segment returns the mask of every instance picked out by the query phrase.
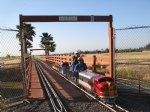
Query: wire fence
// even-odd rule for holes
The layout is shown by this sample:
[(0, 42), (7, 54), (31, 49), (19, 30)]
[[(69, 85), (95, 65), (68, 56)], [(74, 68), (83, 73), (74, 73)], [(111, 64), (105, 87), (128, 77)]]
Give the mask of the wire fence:
[(132, 93), (136, 93), (141, 94), (150, 93), (150, 26), (142, 26), (138, 27), (132, 27), (117, 29), (115, 29), (115, 55), (116, 73), (116, 79), (118, 83), (119, 88), (120, 87), (123, 92)]
[[(116, 76), (116, 80), (118, 84), (119, 90), (123, 93), (136, 93), (141, 94), (150, 93), (150, 44), (150, 26), (144, 26), (140, 27), (133, 27), (117, 29), (114, 30), (115, 36), (115, 61), (116, 69), (115, 67)], [(16, 39), (16, 35), (18, 32), (18, 30), (0, 28), (0, 108), (3, 108), (8, 102), (13, 101), (19, 98), (19, 99), (23, 97), (25, 93), (24, 88), (24, 80), (22, 72), (23, 70), (21, 66), (21, 57), (20, 44), (18, 39)]]
[(4, 108), (10, 101), (13, 101), (19, 98), (23, 97), (24, 93), (23, 81), (23, 77), (21, 63), (21, 54), (19, 41), (20, 40), (16, 39), (16, 34), (19, 32), (16, 30), (10, 29), (0, 28), (0, 108)]

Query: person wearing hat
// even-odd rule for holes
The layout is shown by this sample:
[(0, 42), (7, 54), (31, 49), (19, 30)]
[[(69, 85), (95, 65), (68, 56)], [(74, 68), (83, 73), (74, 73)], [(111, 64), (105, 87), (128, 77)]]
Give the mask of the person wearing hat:
[(62, 70), (62, 74), (66, 75), (67, 78), (69, 75), (69, 63), (65, 61), (64, 63), (62, 60), (61, 66)]
[(78, 65), (77, 63), (74, 69), (76, 82), (78, 80), (79, 76), (79, 72), (86, 71), (87, 70), (87, 66), (84, 62), (83, 58), (81, 57), (79, 57), (78, 60)]
[(73, 74), (73, 77), (75, 77), (75, 73), (74, 69), (75, 67), (78, 63), (78, 58), (80, 57), (80, 53), (79, 50), (77, 51), (75, 51), (73, 56), (72, 59), (70, 70)]
[(74, 72), (74, 68), (77, 63), (78, 65), (78, 58), (80, 57), (80, 53), (81, 52), (77, 51), (73, 53), (75, 54), (73, 55), (71, 64), (72, 66), (72, 70), (70, 71)]

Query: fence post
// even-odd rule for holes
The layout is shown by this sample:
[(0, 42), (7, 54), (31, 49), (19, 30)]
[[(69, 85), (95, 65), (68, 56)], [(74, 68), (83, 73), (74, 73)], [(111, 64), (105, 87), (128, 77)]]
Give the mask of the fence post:
[(116, 43), (116, 31), (114, 27), (113, 30), (113, 69), (112, 67), (113, 71), (113, 77), (116, 82), (116, 64), (115, 57), (116, 59), (115, 55), (115, 51), (116, 45), (115, 47)]
[(22, 64), (23, 78), (23, 85), (25, 97), (26, 97), (27, 93), (26, 86), (27, 85), (26, 82), (26, 65), (25, 52), (25, 47), (24, 34), (24, 30), (23, 26), (22, 15), (19, 16), (20, 20), (20, 32), (18, 33), (20, 33), (21, 47), (21, 54)]
[(92, 68), (92, 72), (96, 72), (96, 55), (93, 55), (93, 63)]
[(141, 93), (140, 86), (140, 73), (139, 76), (139, 95)]
[(112, 53), (114, 52), (113, 49), (114, 51), (113, 46), (113, 30), (112, 23), (113, 19), (112, 21), (112, 17), (111, 15), (111, 20), (108, 25), (108, 30), (109, 44), (109, 54), (110, 60), (109, 65), (110, 63), (109, 67), (110, 65), (110, 76), (113, 77), (113, 62), (114, 64), (113, 60), (114, 62), (113, 58), (114, 54)]

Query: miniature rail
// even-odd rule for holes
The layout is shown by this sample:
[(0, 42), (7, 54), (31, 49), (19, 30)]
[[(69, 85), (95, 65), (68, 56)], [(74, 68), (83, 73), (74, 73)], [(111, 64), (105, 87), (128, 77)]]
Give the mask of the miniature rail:
[(78, 84), (76, 84), (71, 80), (70, 80), (63, 75), (61, 75), (63, 74), (58, 71), (52, 68), (44, 62), (41, 61), (47, 68), (52, 70), (56, 72), (56, 73), (62, 77), (70, 83), (83, 92), (94, 100), (95, 100), (99, 103), (103, 110), (105, 110), (107, 112), (128, 112), (128, 111), (118, 105), (114, 105), (114, 106), (103, 103), (100, 99), (98, 99), (90, 93), (89, 93), (80, 87), (76, 85)]
[(66, 108), (65, 107), (61, 101), (59, 97), (55, 91), (51, 84), (45, 76), (43, 71), (42, 70), (41, 66), (37, 61), (36, 63), (36, 67), (40, 77), (42, 83), (47, 96), (49, 101), (52, 106), (54, 112), (67, 112)]

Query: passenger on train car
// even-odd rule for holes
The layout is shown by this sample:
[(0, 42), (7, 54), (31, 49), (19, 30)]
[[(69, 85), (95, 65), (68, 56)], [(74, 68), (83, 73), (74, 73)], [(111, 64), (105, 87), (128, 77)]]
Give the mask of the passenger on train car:
[(83, 58), (81, 57), (79, 57), (78, 60), (78, 65), (77, 63), (74, 69), (75, 73), (75, 80), (77, 81), (79, 77), (79, 72), (86, 71), (87, 70), (87, 66), (84, 62)]
[(74, 57), (73, 55), (72, 60), (70, 70), (73, 74), (74, 78), (75, 77), (75, 73), (74, 69), (75, 67), (78, 63), (78, 59), (80, 56), (80, 51), (79, 50), (75, 52), (74, 53)]
[(69, 75), (69, 63), (67, 62), (62, 62), (61, 66), (62, 68), (62, 73), (66, 75), (67, 78)]
[(62, 68), (63, 60), (60, 64), (59, 62), (59, 69), (62, 74)]
[(62, 70), (62, 62), (60, 63), (58, 63), (58, 69), (60, 73)]

